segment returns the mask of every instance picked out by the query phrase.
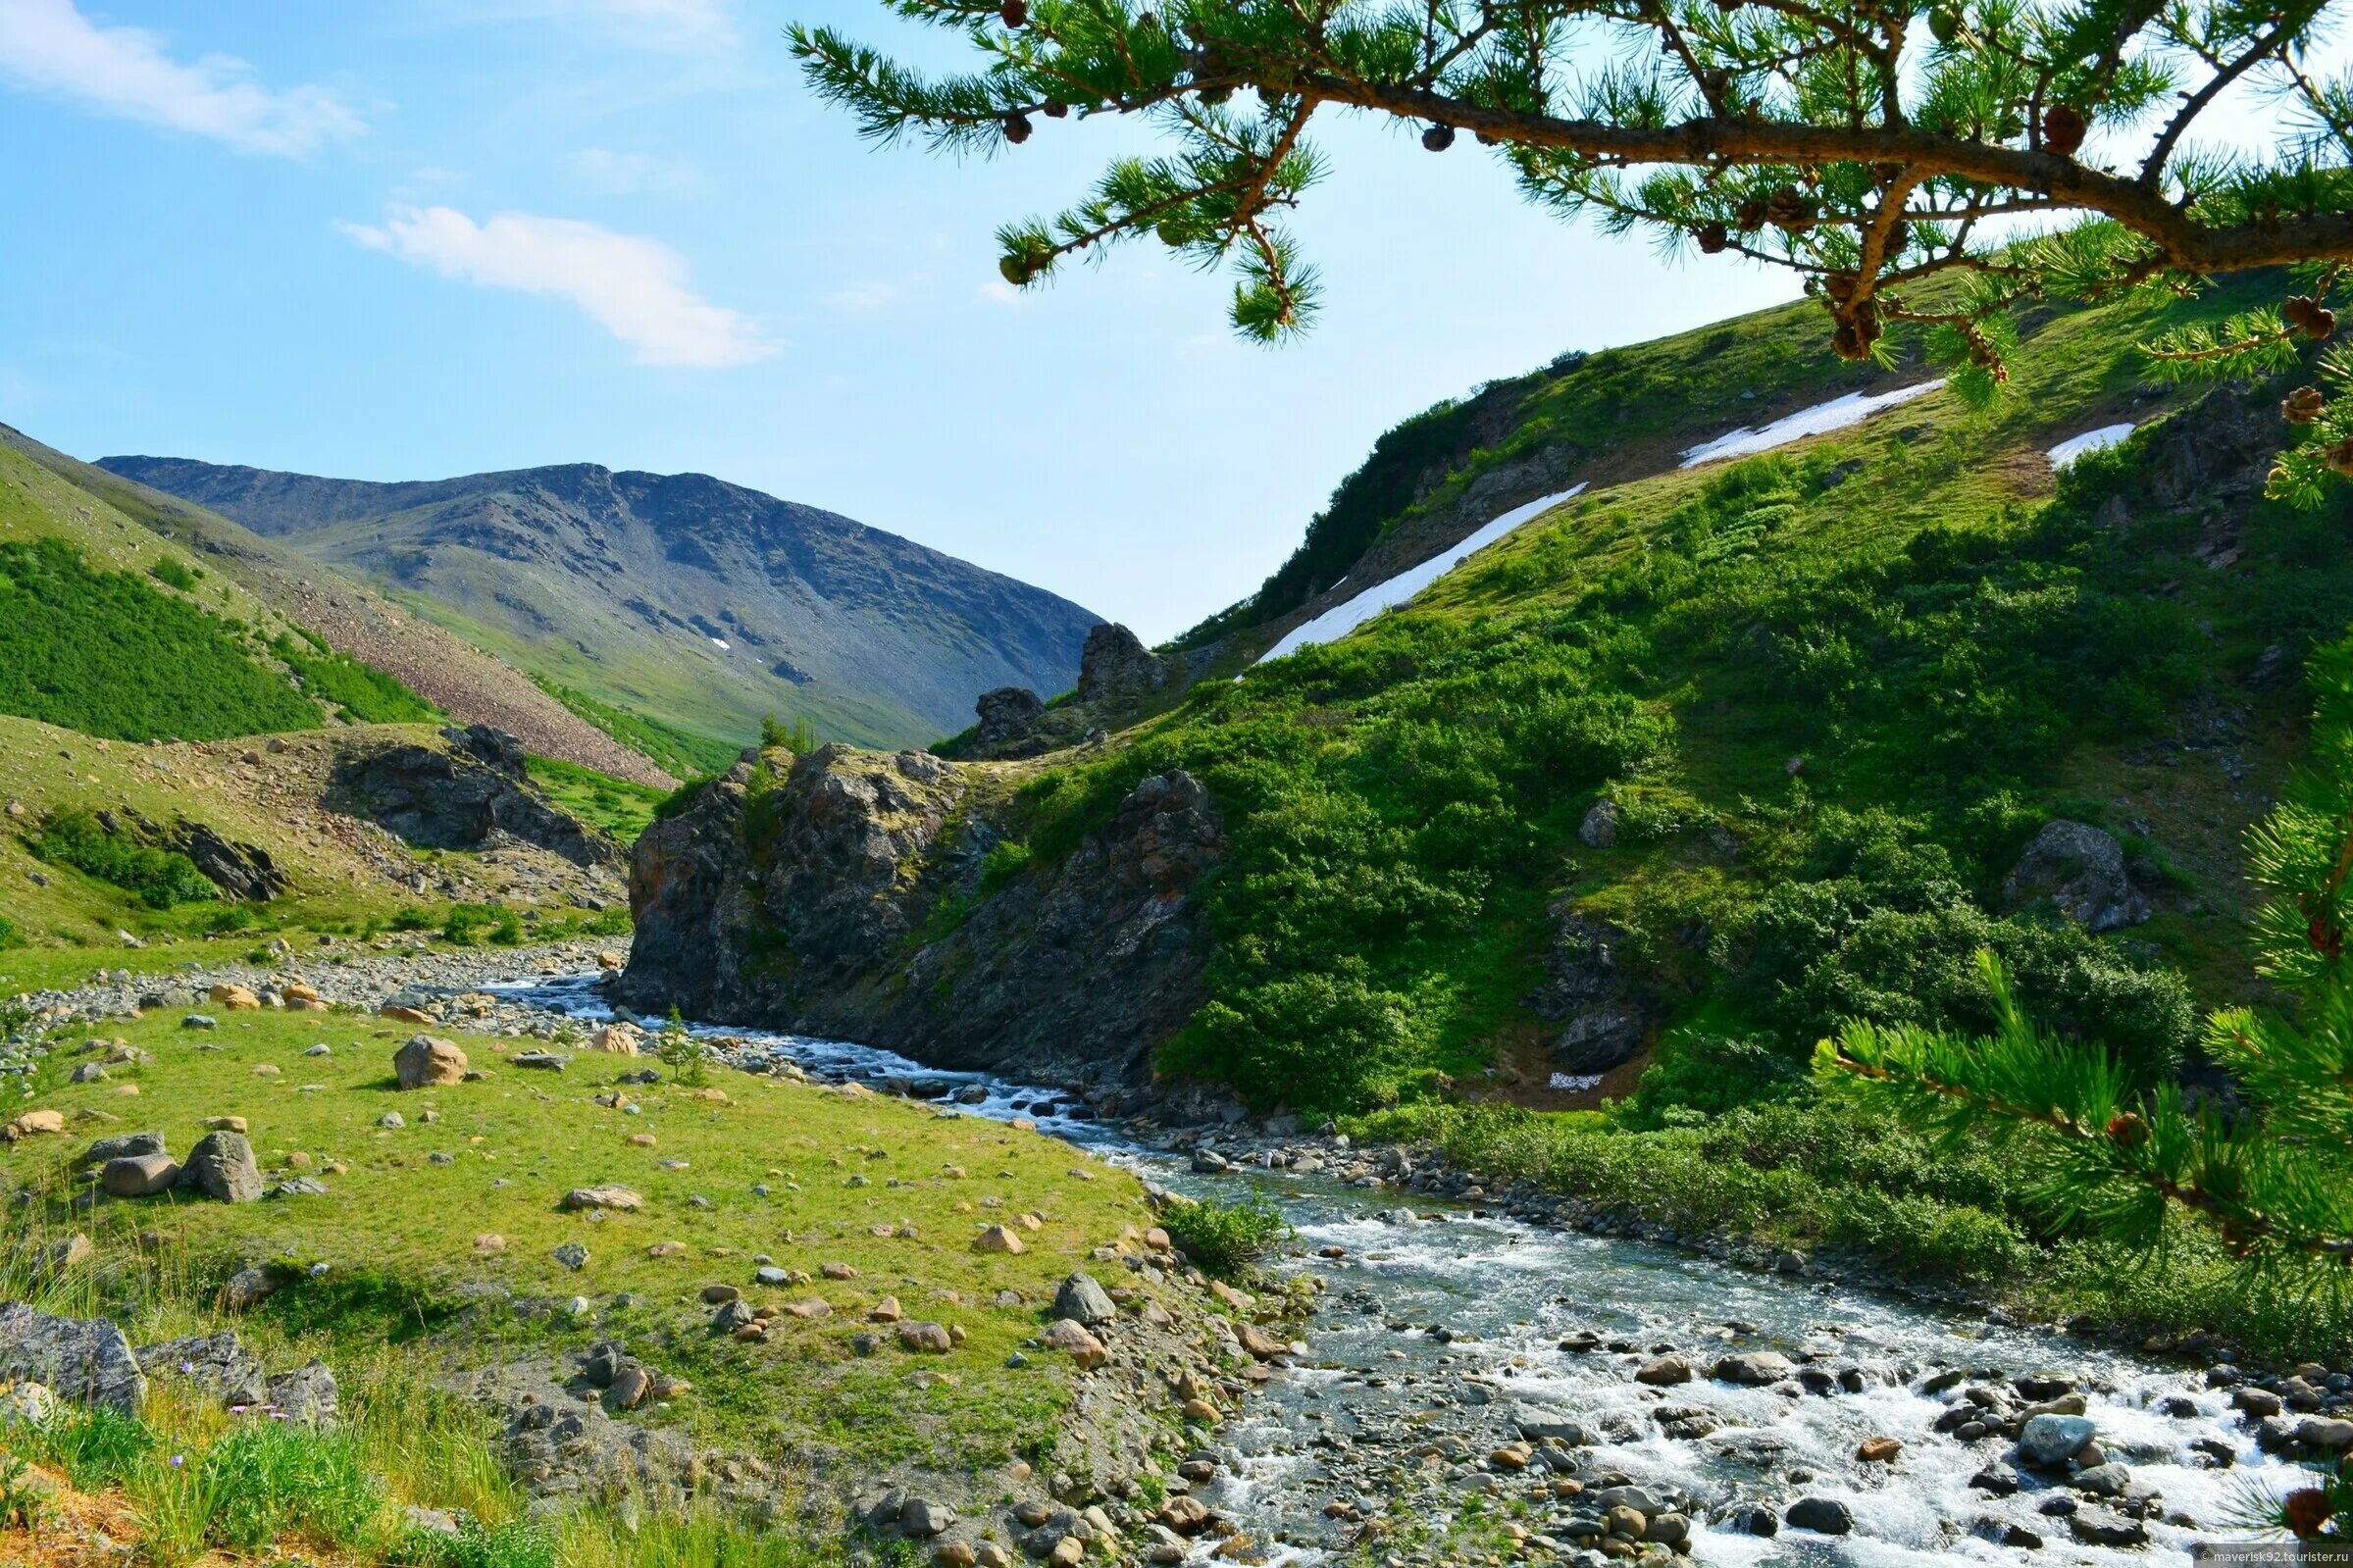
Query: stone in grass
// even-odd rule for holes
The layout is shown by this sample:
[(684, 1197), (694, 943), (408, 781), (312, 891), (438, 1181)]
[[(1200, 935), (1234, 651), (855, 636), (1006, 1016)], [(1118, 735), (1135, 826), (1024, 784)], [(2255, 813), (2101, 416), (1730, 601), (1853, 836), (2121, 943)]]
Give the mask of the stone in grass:
[(101, 1174), (101, 1189), (110, 1195), (122, 1197), (140, 1197), (153, 1195), (172, 1189), (179, 1177), (180, 1167), (165, 1154), (158, 1152), (109, 1159)]
[(409, 1038), (395, 1052), (393, 1066), (399, 1087), (404, 1090), (453, 1086), (463, 1082), (469, 1065), (467, 1055), (452, 1041), (420, 1034)]
[(339, 1390), (332, 1371), (321, 1361), (314, 1359), (304, 1366), (268, 1379), (267, 1403), (287, 1420), (310, 1425), (332, 1424), (339, 1412)]
[(946, 1353), (952, 1346), (953, 1341), (949, 1330), (938, 1322), (912, 1320), (899, 1323), (897, 1330), (898, 1338), (903, 1348), (915, 1352), (941, 1354)]
[(163, 1154), (168, 1152), (162, 1132), (149, 1131), (118, 1135), (96, 1139), (85, 1150), (79, 1162), (83, 1166), (102, 1166), (115, 1159)]
[(983, 1230), (976, 1239), (974, 1245), (977, 1251), (1017, 1255), (1025, 1251), (1024, 1244), (1015, 1233), (1002, 1224), (994, 1224)]
[(1844, 1503), (1832, 1498), (1820, 1497), (1804, 1497), (1791, 1504), (1782, 1517), (1793, 1527), (1826, 1535), (1847, 1535), (1853, 1530), (1852, 1514)]
[(1065, 1317), (1056, 1320), (1043, 1333), (1042, 1341), (1049, 1347), (1066, 1351), (1083, 1369), (1092, 1370), (1110, 1359), (1106, 1347), (1085, 1325), (1071, 1318)]
[(0, 1381), (24, 1380), (42, 1384), (64, 1398), (134, 1415), (146, 1394), (147, 1381), (127, 1338), (117, 1326), (102, 1319), (77, 1320), (45, 1314), (20, 1302), (0, 1303)]
[(197, 1191), (216, 1200), (234, 1203), (258, 1201), (263, 1194), (262, 1179), (248, 1140), (242, 1135), (214, 1131), (198, 1141), (191, 1150), (177, 1179), (178, 1188)]
[(243, 1311), (258, 1305), (283, 1286), (285, 1278), (267, 1264), (257, 1264), (240, 1269), (223, 1286), (222, 1304), (229, 1311)]
[(908, 1535), (926, 1539), (941, 1535), (955, 1524), (957, 1516), (954, 1509), (946, 1504), (919, 1497), (908, 1497), (898, 1511), (898, 1525)]
[(576, 1240), (563, 1242), (552, 1250), (550, 1256), (567, 1269), (578, 1271), (584, 1268), (589, 1260), (589, 1250), (582, 1243)]
[(1090, 1328), (1116, 1320), (1117, 1309), (1102, 1287), (1091, 1275), (1081, 1272), (1067, 1276), (1057, 1290), (1053, 1312), (1057, 1319), (1070, 1319)]
[(571, 1189), (563, 1195), (559, 1206), (567, 1210), (608, 1210), (631, 1212), (642, 1208), (643, 1199), (632, 1189), (614, 1185)]
[(519, 1068), (562, 1072), (568, 1067), (571, 1060), (570, 1056), (559, 1053), (542, 1051), (528, 1051), (518, 1053), (508, 1059), (511, 1065)]
[(210, 1335), (186, 1338), (141, 1347), (137, 1352), (141, 1365), (154, 1377), (182, 1380), (225, 1405), (253, 1405), (266, 1401), (268, 1381), (265, 1366), (245, 1348), (233, 1330)]

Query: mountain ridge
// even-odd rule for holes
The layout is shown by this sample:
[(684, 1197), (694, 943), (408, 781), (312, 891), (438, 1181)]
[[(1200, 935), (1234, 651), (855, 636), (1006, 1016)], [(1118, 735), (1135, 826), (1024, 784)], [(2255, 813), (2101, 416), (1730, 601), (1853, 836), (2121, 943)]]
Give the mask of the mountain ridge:
[(913, 744), (961, 728), (980, 692), (1011, 683), (1059, 692), (1075, 680), (1083, 638), (1100, 618), (1060, 596), (855, 520), (698, 473), (663, 475), (580, 462), (409, 482), (353, 481), (171, 458), (111, 456), (99, 468), (218, 511), (310, 557), (357, 574), (421, 612), (538, 676), (711, 735), (748, 737), (768, 712), (808, 719), (828, 732), (874, 744)]

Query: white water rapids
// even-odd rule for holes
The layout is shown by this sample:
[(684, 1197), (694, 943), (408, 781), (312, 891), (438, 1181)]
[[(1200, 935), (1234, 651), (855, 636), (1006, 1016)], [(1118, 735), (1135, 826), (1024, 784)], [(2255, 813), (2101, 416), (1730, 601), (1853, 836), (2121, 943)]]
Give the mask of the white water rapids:
[[(1376, 1513), (1384, 1500), (1336, 1458), (1357, 1448), (1408, 1465), (1451, 1462), (1407, 1457), (1441, 1415), (1471, 1435), (1457, 1495), (1486, 1483), (1474, 1462), (1527, 1417), (1572, 1418), (1600, 1440), (1575, 1451), (1584, 1476), (1616, 1470), (1643, 1487), (1678, 1489), (1692, 1498), (1694, 1560), (1726, 1568), (1920, 1568), (1940, 1562), (2186, 1565), (2197, 1541), (2243, 1539), (2227, 1522), (2251, 1482), (2288, 1491), (2292, 1469), (2267, 1454), (2198, 1370), (1832, 1284), (1758, 1274), (1679, 1251), (1537, 1228), (1427, 1197), (1265, 1170), (1206, 1177), (1090, 1119), (1067, 1092), (924, 1066), (889, 1051), (838, 1041), (695, 1026), (740, 1041), (727, 1059), (750, 1070), (789, 1060), (821, 1080), (895, 1081), (963, 1115), (1035, 1118), (1040, 1128), (1192, 1194), (1249, 1184), (1283, 1207), (1300, 1241), (1283, 1266), (1321, 1274), (1326, 1288), (1304, 1334), (1310, 1353), (1217, 1431), (1226, 1472), (1197, 1493), (1264, 1543), (1289, 1539), (1271, 1562), (1337, 1562), (1343, 1554), (1303, 1543), (1331, 1539), (1324, 1504), (1354, 1495)], [(1972, 1383), (2053, 1372), (2077, 1380), (2106, 1454), (2163, 1495), (2144, 1548), (2085, 1546), (2043, 1505), (2073, 1494), (2029, 1473), (2016, 1496), (1990, 1497), (1969, 1480), (2008, 1451), (2000, 1442), (1964, 1442), (1930, 1430), (1949, 1405), (1919, 1387), (1936, 1369), (1965, 1369)], [(1767, 1349), (1863, 1374), (1860, 1391), (1799, 1396), (1708, 1379), (1713, 1354)], [(1836, 1498), (1851, 1510), (1855, 1533), (1834, 1538), (1785, 1526), (1770, 1539), (1707, 1524), (1742, 1501), (1780, 1511), (1798, 1496)], [(495, 989), (588, 1020), (610, 1015), (590, 978)], [(1664, 1347), (1689, 1355), (1703, 1375), (1662, 1391), (1634, 1383), (1633, 1366)], [(1725, 1423), (1705, 1438), (1668, 1438), (1655, 1416), (1664, 1405), (1701, 1411)], [(1901, 1438), (1906, 1447), (1894, 1466), (1860, 1463), (1855, 1448), (1867, 1436)], [(2002, 1524), (2032, 1531), (2048, 1543), (2038, 1551), (1996, 1543)], [(1573, 1352), (1560, 1340), (1582, 1330), (1626, 1348)], [(2198, 1442), (2225, 1445), (2234, 1463), (2219, 1469)]]

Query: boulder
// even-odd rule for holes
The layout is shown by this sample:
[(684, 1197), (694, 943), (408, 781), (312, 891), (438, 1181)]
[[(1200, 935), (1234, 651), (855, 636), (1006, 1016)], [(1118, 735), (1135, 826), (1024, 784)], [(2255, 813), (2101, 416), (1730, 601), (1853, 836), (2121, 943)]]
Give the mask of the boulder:
[(330, 1368), (316, 1358), (301, 1367), (270, 1378), (266, 1386), (266, 1402), (288, 1421), (314, 1425), (332, 1424), (339, 1412), (339, 1389)]
[(1108, 1361), (1108, 1351), (1101, 1341), (1082, 1324), (1071, 1318), (1060, 1318), (1049, 1326), (1042, 1337), (1042, 1342), (1049, 1347), (1065, 1351), (1084, 1369), (1091, 1370)]
[(1636, 1381), (1646, 1385), (1660, 1387), (1678, 1385), (1692, 1380), (1694, 1373), (1689, 1360), (1681, 1355), (1669, 1354), (1658, 1357), (1643, 1365), (1635, 1374)]
[(1612, 848), (1616, 842), (1619, 809), (1614, 801), (1605, 799), (1598, 802), (1587, 811), (1580, 824), (1578, 831), (1579, 839), (1590, 848)]
[(1055, 1318), (1073, 1320), (1089, 1328), (1116, 1320), (1117, 1308), (1101, 1286), (1090, 1275), (1080, 1272), (1068, 1276), (1057, 1290), (1053, 1309)]
[(410, 1037), (394, 1053), (393, 1066), (399, 1087), (405, 1090), (453, 1086), (463, 1082), (469, 1066), (466, 1053), (451, 1040), (422, 1035)]
[(1034, 691), (1021, 686), (1002, 686), (982, 693), (976, 702), (976, 714), (979, 722), (974, 739), (975, 747), (993, 751), (1025, 738), (1045, 710), (1045, 706)]
[(927, 1353), (946, 1353), (952, 1346), (953, 1341), (948, 1328), (936, 1322), (911, 1320), (898, 1323), (897, 1334), (902, 1347), (912, 1351)]
[(1151, 653), (1125, 625), (1100, 623), (1090, 632), (1083, 647), (1076, 695), (1078, 701), (1126, 700), (1154, 693), (1166, 685), (1171, 674), (1165, 661)]
[(612, 1024), (604, 1027), (588, 1037), (588, 1045), (590, 1049), (617, 1055), (637, 1056), (639, 1052), (638, 1032), (624, 1024)]
[(140, 1347), (137, 1354), (143, 1368), (155, 1379), (179, 1379), (225, 1405), (257, 1404), (267, 1400), (268, 1378), (263, 1364), (247, 1350), (234, 1331), (223, 1331), (209, 1335), (185, 1338)]
[(1717, 1380), (1753, 1387), (1768, 1386), (1794, 1377), (1797, 1368), (1786, 1356), (1774, 1351), (1741, 1352), (1719, 1358), (1711, 1369), (1711, 1376)]
[(42, 1384), (64, 1398), (135, 1416), (146, 1391), (147, 1380), (129, 1342), (119, 1327), (102, 1319), (82, 1320), (52, 1316), (19, 1302), (0, 1303), (0, 1382), (22, 1380)]
[(1848, 1535), (1853, 1529), (1852, 1515), (1846, 1504), (1832, 1498), (1811, 1496), (1798, 1499), (1785, 1510), (1783, 1518), (1791, 1527), (1825, 1535)]
[(263, 1006), (256, 993), (244, 986), (222, 982), (210, 987), (208, 995), (210, 1001), (226, 1010), (256, 1010)]
[(984, 1229), (974, 1240), (975, 1249), (984, 1252), (994, 1252), (1018, 1255), (1025, 1250), (1025, 1245), (1014, 1232), (1002, 1224), (994, 1224)]
[(166, 1153), (166, 1145), (163, 1133), (150, 1131), (111, 1136), (94, 1140), (79, 1159), (82, 1166), (103, 1165), (115, 1159)]
[(2129, 878), (2121, 844), (2113, 835), (2083, 823), (2060, 819), (2047, 823), (2015, 864), (2004, 883), (2004, 901), (2014, 909), (2048, 900), (2067, 918), (2098, 935), (2146, 921), (2151, 913), (2149, 901)]
[(2030, 1417), (2022, 1426), (2017, 1443), (2021, 1461), (2035, 1468), (2052, 1469), (2064, 1465), (2096, 1437), (2095, 1424), (2083, 1416), (2043, 1414)]
[(330, 808), (374, 821), (416, 847), (474, 850), (525, 843), (551, 851), (585, 868), (619, 868), (622, 853), (610, 838), (549, 803), (524, 774), (522, 741), (483, 724), (442, 732), (448, 750), (405, 742), (346, 754), (331, 776), (326, 803)]
[(121, 1197), (141, 1197), (154, 1195), (172, 1189), (179, 1178), (180, 1166), (161, 1152), (110, 1159), (101, 1172), (101, 1188), (109, 1195)]
[(643, 1207), (643, 1198), (631, 1189), (614, 1184), (572, 1189), (564, 1193), (559, 1206), (566, 1210), (606, 1210), (633, 1212)]
[(258, 1305), (275, 1293), (286, 1283), (284, 1276), (267, 1264), (256, 1264), (239, 1269), (224, 1286), (221, 1298), (223, 1307), (230, 1311), (244, 1311)]
[(64, 1114), (59, 1110), (43, 1108), (24, 1112), (0, 1129), (0, 1139), (13, 1143), (30, 1137), (61, 1135), (65, 1128)]
[(176, 1179), (177, 1187), (222, 1202), (238, 1203), (256, 1201), (263, 1195), (263, 1182), (249, 1142), (243, 1135), (218, 1130), (208, 1134), (194, 1145)]

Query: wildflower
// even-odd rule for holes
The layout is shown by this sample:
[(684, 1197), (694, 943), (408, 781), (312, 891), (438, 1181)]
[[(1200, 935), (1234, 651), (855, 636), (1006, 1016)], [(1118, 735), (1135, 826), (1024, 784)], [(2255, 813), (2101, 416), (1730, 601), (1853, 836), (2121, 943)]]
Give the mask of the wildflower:
[(182, 1375), (192, 1375), (195, 1369), (192, 1361), (183, 1360), (180, 1364), (179, 1370)]
[(174, 1453), (169, 1460), (172, 1468), (179, 1469), (184, 1467), (184, 1453)]

